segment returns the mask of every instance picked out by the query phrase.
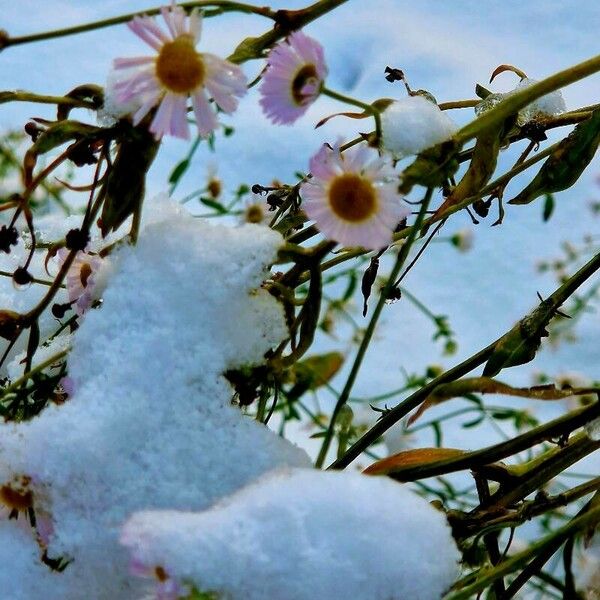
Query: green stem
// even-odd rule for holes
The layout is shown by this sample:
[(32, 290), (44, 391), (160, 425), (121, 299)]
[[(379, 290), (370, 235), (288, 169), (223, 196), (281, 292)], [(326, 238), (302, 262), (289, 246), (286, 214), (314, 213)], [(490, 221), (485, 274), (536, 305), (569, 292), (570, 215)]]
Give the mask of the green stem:
[(337, 7), (343, 4), (348, 0), (320, 0), (305, 8), (297, 10), (280, 10), (276, 12), (274, 18), (278, 26), (271, 29), (259, 37), (248, 37), (242, 41), (228, 58), (229, 61), (239, 64), (249, 60), (262, 57), (265, 50), (269, 48), (292, 31), (299, 29)]
[(476, 137), (485, 130), (498, 126), (507, 118), (537, 99), (547, 94), (586, 77), (600, 71), (600, 54), (592, 58), (573, 66), (508, 96), (495, 107), (465, 126), (455, 134), (454, 139), (460, 145)]
[(26, 102), (46, 104), (52, 104), (93, 109), (98, 107), (91, 102), (63, 96), (42, 95), (30, 92), (22, 91), (4, 91), (0, 93), (0, 104), (17, 101)]
[(533, 544), (525, 550), (512, 556), (495, 567), (484, 571), (482, 575), (473, 583), (464, 587), (459, 591), (446, 596), (445, 600), (469, 600), (500, 578), (510, 574), (520, 568), (526, 566), (532, 557), (541, 554), (546, 550), (560, 547), (569, 537), (591, 525), (597, 523), (600, 518), (600, 505), (573, 519), (567, 524)]
[(69, 349), (66, 349), (57, 353), (41, 363), (37, 365), (23, 375), (8, 386), (0, 391), (0, 399), (5, 397), (6, 395), (19, 388), (28, 380), (32, 378), (34, 375), (50, 366), (66, 356), (67, 356)]
[[(0, 38), (0, 50), (13, 46), (62, 37), (83, 33), (124, 23), (130, 21), (136, 16), (141, 14), (152, 16), (160, 13), (161, 6), (143, 11), (139, 11), (71, 27), (21, 36), (12, 37), (8, 35), (3, 39)], [(266, 7), (261, 7), (243, 3), (224, 0), (196, 0), (198, 1), (184, 2), (178, 5), (185, 9), (190, 10), (196, 7), (212, 7), (219, 8), (218, 12), (239, 12), (263, 16), (274, 20), (277, 13)]]
[(433, 188), (429, 188), (422, 202), (421, 209), (405, 243), (400, 249), (394, 266), (386, 284), (380, 295), (379, 299), (360, 344), (356, 357), (345, 385), (336, 404), (316, 462), (317, 468), (321, 468), (327, 456), (332, 439), (336, 421), (340, 411), (349, 399), (351, 391), (361, 366), (386, 300), (407, 258), (413, 243), (421, 228), (425, 215), (433, 194)]
[[(425, 400), (438, 385), (451, 382), (465, 375), (488, 360), (495, 350), (497, 343), (501, 340), (502, 335), (492, 343), (456, 366), (434, 379), (383, 415), (377, 423), (349, 448), (346, 454), (340, 459), (334, 462), (330, 468), (343, 469), (348, 465), (390, 428)], [(580, 286), (600, 268), (600, 253), (595, 256), (563, 284), (547, 299), (551, 301), (552, 307), (557, 308)]]
[[(493, 192), (498, 186), (505, 185), (515, 176), (539, 162), (551, 154), (558, 147), (560, 141), (515, 167), (486, 186), (475, 196), (470, 197), (458, 204), (452, 207), (435, 219), (431, 218), (425, 221), (425, 226), (428, 227), (435, 223), (446, 219), (451, 215), (478, 200)], [(320, 266), (323, 272), (347, 261), (369, 252), (360, 248), (353, 248), (342, 254), (340, 254), (325, 262)], [(394, 241), (398, 242), (408, 235), (410, 228), (406, 228), (394, 235)], [(308, 273), (303, 273), (297, 280), (298, 286), (306, 282), (309, 277)], [(311, 237), (306, 235), (301, 238), (294, 238), (295, 243), (302, 241), (307, 237)], [(308, 227), (307, 233), (313, 234)]]
[[(392, 473), (394, 478), (403, 481), (411, 481), (469, 469), (474, 469), (488, 465), (519, 453), (545, 441), (558, 438), (562, 435), (566, 435), (600, 416), (600, 402), (596, 402), (586, 408), (570, 413), (504, 442), (475, 451), (466, 453), (456, 457), (416, 466), (408, 466), (397, 470)], [(577, 439), (570, 445), (570, 449), (578, 454), (577, 461), (581, 452), (588, 452), (598, 447), (600, 443), (593, 442), (582, 433), (582, 437)], [(538, 479), (537, 474), (523, 478), (529, 491), (536, 488), (549, 477)], [(511, 493), (512, 502), (504, 499), (498, 500), (493, 496), (494, 505), (507, 506), (528, 493)], [(536, 484), (531, 480), (535, 477)]]
[(344, 95), (328, 88), (323, 86), (321, 90), (322, 94), (339, 101), (348, 104), (361, 108), (367, 113), (374, 117), (376, 128), (376, 136), (377, 144), (379, 144), (381, 137), (381, 119), (379, 110), (370, 104), (361, 101), (349, 96)]
[(442, 103), (441, 102), (438, 106), (441, 110), (445, 110), (466, 108), (470, 108), (474, 107), (478, 104), (481, 103), (481, 99), (473, 99), (471, 100), (450, 101)]

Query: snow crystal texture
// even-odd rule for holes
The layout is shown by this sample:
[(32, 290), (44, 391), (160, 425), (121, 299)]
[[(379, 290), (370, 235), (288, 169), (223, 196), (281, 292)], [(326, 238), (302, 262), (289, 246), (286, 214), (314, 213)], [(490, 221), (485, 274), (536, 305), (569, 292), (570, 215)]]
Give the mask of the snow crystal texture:
[(140, 597), (140, 583), (127, 574), (127, 551), (118, 544), (119, 529), (128, 516), (140, 509), (202, 510), (271, 469), (282, 466), (310, 466), (308, 455), (231, 406), (232, 389), (221, 374), (228, 369), (262, 362), (266, 351), (287, 336), (280, 305), (259, 286), (266, 276), (265, 265), (272, 261), (282, 238), (267, 228), (251, 225), (235, 228), (210, 226), (172, 208), (162, 212), (161, 220), (147, 225), (136, 247), (123, 249), (115, 258), (115, 272), (105, 293), (103, 308), (90, 311), (74, 337), (68, 372), (77, 387), (73, 399), (61, 406), (51, 406), (29, 423), (0, 425), (0, 482), (8, 482), (17, 474), (31, 475), (35, 507), (52, 515), (54, 532), (49, 541), (49, 556), (67, 556), (74, 559), (61, 577), (51, 573), (43, 592), (38, 588), (40, 565), (29, 550), (21, 550), (23, 534), (14, 521), (0, 520), (0, 537), (17, 549), (0, 566), (0, 582), (11, 580), (27, 600), (131, 599)]
[(381, 115), (381, 120), (383, 143), (384, 148), (398, 159), (419, 153), (428, 148), (447, 140), (453, 135), (457, 128), (454, 122), (437, 105), (421, 96), (410, 96), (400, 100), (392, 102)]
[(135, 564), (158, 565), (175, 580), (232, 600), (266, 600), (270, 599), (301, 600), (350, 598), (357, 600), (438, 600), (457, 575), (459, 555), (443, 514), (405, 487), (386, 478), (365, 476), (355, 472), (326, 472), (304, 469), (279, 470), (264, 477), (205, 512), (149, 511), (135, 514), (124, 527), (122, 542), (129, 547)]

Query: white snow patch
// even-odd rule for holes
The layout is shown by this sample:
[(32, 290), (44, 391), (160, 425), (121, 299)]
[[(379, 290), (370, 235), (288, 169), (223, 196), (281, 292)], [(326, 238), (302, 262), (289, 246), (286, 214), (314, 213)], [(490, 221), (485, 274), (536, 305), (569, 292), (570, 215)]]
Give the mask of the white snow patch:
[(439, 109), (437, 105), (421, 96), (409, 96), (403, 99), (393, 102), (381, 115), (383, 146), (388, 151), (396, 158), (401, 158), (419, 153), (426, 149), (449, 139), (458, 128), (449, 116)]
[[(91, 311), (74, 336), (68, 375), (75, 381), (76, 395), (63, 406), (51, 406), (29, 423), (0, 425), (0, 482), (9, 482), (17, 474), (31, 475), (35, 509), (51, 514), (55, 531), (49, 542), (49, 556), (67, 556), (74, 559), (61, 578), (52, 576), (43, 595), (37, 594), (39, 564), (23, 561), (18, 553), (2, 562), (0, 578), (18, 580), (23, 598), (57, 600), (88, 598), (112, 600), (139, 598), (140, 584), (128, 577), (126, 551), (118, 545), (119, 528), (131, 513), (143, 509), (201, 510), (277, 466), (310, 466), (308, 455), (263, 426), (246, 417), (230, 403), (233, 390), (221, 374), (228, 369), (262, 362), (266, 351), (287, 336), (282, 311), (275, 299), (259, 287), (267, 274), (265, 267), (274, 258), (282, 237), (268, 229), (250, 225), (238, 228), (214, 227), (171, 208), (161, 210), (162, 221), (148, 223), (136, 248), (123, 248), (115, 258), (115, 272), (106, 291), (102, 310)], [(14, 521), (1, 521), (0, 535), (10, 537), (16, 525)], [(51, 581), (66, 582), (54, 587)]]
[(176, 584), (194, 585), (199, 591), (211, 591), (233, 600), (264, 600), (272, 598), (299, 600), (350, 598), (357, 600), (438, 600), (458, 574), (458, 552), (443, 514), (403, 486), (384, 477), (370, 477), (353, 472), (326, 472), (303, 469), (279, 470), (268, 475), (204, 512), (148, 511), (135, 514), (124, 527), (122, 542), (131, 549), (133, 565), (160, 566)]

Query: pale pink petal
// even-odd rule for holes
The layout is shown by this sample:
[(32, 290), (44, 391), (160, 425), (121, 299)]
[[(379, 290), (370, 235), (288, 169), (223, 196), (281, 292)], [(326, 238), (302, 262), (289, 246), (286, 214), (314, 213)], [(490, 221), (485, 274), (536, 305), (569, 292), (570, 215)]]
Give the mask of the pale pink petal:
[[(328, 238), (346, 246), (358, 246), (370, 249), (379, 249), (391, 244), (394, 229), (402, 218), (409, 213), (408, 208), (403, 205), (397, 192), (397, 184), (395, 180), (388, 177), (387, 164), (379, 159), (376, 151), (365, 146), (352, 148), (341, 154), (338, 142), (332, 151), (326, 144), (310, 159), (311, 179), (302, 184), (300, 191), (302, 199), (302, 206), (309, 219), (313, 220), (321, 233)], [(369, 181), (377, 197), (377, 203), (375, 211), (361, 222), (349, 221), (334, 212), (329, 199), (331, 185), (338, 176), (349, 173), (354, 174)], [(370, 166), (372, 174), (365, 173)]]
[(193, 94), (192, 99), (193, 108), (196, 119), (198, 131), (202, 137), (206, 137), (218, 127), (218, 122), (217, 117), (210, 105), (203, 90), (200, 90)]
[(159, 51), (162, 44), (154, 37), (149, 33), (141, 17), (133, 17), (135, 18), (126, 25), (139, 37), (154, 49), (154, 50)]
[(177, 36), (185, 35), (189, 32), (185, 28), (186, 14), (184, 10), (177, 6), (173, 6), (171, 10), (173, 23)]
[(156, 37), (158, 41), (162, 42), (163, 44), (172, 40), (159, 26), (156, 22), (154, 18), (149, 18), (147, 17), (144, 23), (145, 23), (146, 29)]
[(170, 130), (172, 113), (174, 106), (174, 94), (166, 94), (162, 100), (154, 117), (149, 130), (155, 135), (156, 139), (160, 139), (165, 134), (172, 134)]
[(173, 21), (173, 17), (171, 9), (168, 7), (161, 7), (160, 11), (163, 18), (172, 37), (173, 40), (177, 35), (174, 22)]
[(139, 56), (141, 57), (121, 58), (117, 58), (113, 60), (113, 67), (116, 69), (124, 69), (147, 64), (154, 62), (156, 58), (145, 56)]
[(198, 42), (201, 36), (202, 28), (202, 17), (198, 9), (199, 8), (194, 8), (191, 13), (189, 19), (189, 31), (193, 38), (195, 44)]
[(177, 94), (173, 94), (174, 97), (173, 102), (173, 107), (171, 117), (170, 131), (173, 136), (188, 140), (190, 137), (189, 128), (187, 120), (187, 96)]
[(136, 127), (142, 120), (158, 102), (160, 98), (160, 93), (155, 95), (150, 95), (147, 100), (143, 103), (133, 116), (133, 123)]
[[(319, 95), (323, 81), (327, 71), (324, 61), (322, 48), (317, 41), (300, 32), (294, 32), (287, 40), (279, 43), (272, 49), (267, 58), (268, 65), (260, 89), (261, 96), (260, 103), (264, 113), (273, 123), (289, 125), (302, 116)], [(305, 66), (313, 66), (317, 76), (305, 81), (301, 91), (301, 99), (295, 98), (292, 93), (294, 80)]]

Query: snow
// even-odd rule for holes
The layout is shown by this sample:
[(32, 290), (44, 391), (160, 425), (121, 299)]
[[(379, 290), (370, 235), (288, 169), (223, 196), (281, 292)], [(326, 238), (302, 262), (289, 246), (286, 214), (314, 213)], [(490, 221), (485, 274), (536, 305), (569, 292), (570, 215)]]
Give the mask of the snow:
[[(24, 529), (17, 527), (15, 523), (11, 521), (11, 527), (3, 525), (0, 529), (0, 590), (3, 598), (13, 600), (41, 600), (45, 598), (62, 598), (64, 578), (60, 573), (50, 571), (39, 559), (39, 550), (35, 542)], [(46, 596), (47, 590), (53, 590), (54, 596)], [(24, 570), (23, 565), (27, 565)]]
[(135, 514), (124, 527), (121, 542), (131, 550), (133, 564), (159, 569), (177, 583), (195, 586), (200, 591), (212, 591), (231, 599), (262, 600), (273, 598), (296, 600), (347, 598), (359, 600), (390, 600), (397, 599), (438, 600), (457, 575), (459, 556), (444, 515), (404, 486), (382, 477), (370, 477), (353, 472), (326, 472), (303, 469), (277, 470), (203, 512), (147, 511)]
[(396, 158), (401, 158), (419, 153), (450, 138), (457, 128), (452, 119), (435, 104), (421, 96), (409, 96), (389, 104), (381, 116), (383, 147)]
[[(43, 596), (37, 593), (39, 563), (18, 554), (2, 563), (0, 577), (18, 579), (24, 599), (135, 599), (139, 585), (128, 581), (126, 551), (118, 546), (118, 528), (132, 512), (143, 509), (201, 510), (264, 473), (278, 466), (310, 466), (308, 455), (230, 405), (232, 389), (221, 374), (228, 369), (262, 362), (264, 353), (287, 334), (280, 305), (259, 285), (268, 274), (264, 267), (273, 260), (282, 237), (267, 228), (251, 225), (235, 228), (208, 225), (165, 203), (147, 223), (136, 248), (124, 248), (115, 256), (115, 271), (104, 296), (103, 309), (90, 311), (73, 338), (73, 349), (69, 357), (69, 375), (75, 383), (76, 395), (64, 405), (52, 406), (28, 423), (0, 425), (0, 481), (9, 482), (21, 474), (30, 476), (35, 510), (51, 514), (54, 532), (49, 541), (49, 555), (74, 558), (63, 576), (67, 590), (49, 584)], [(0, 535), (16, 544), (22, 534), (13, 521), (0, 521)]]
[(594, 441), (600, 441), (600, 418), (599, 418), (592, 421), (585, 426), (585, 430), (589, 438)]
[[(539, 98), (530, 104), (524, 109), (530, 120), (540, 116), (544, 117), (557, 115), (566, 111), (566, 105), (561, 90), (557, 90)], [(519, 84), (514, 91), (519, 91), (536, 83), (537, 80), (526, 78), (521, 80)]]
[[(539, 98), (518, 112), (517, 123), (520, 127), (533, 119), (555, 116), (565, 112), (566, 106), (561, 90), (557, 90)], [(495, 107), (501, 101), (513, 94), (536, 83), (535, 79), (523, 78), (515, 88), (505, 93), (492, 93), (474, 107), (476, 114), (480, 115)]]

